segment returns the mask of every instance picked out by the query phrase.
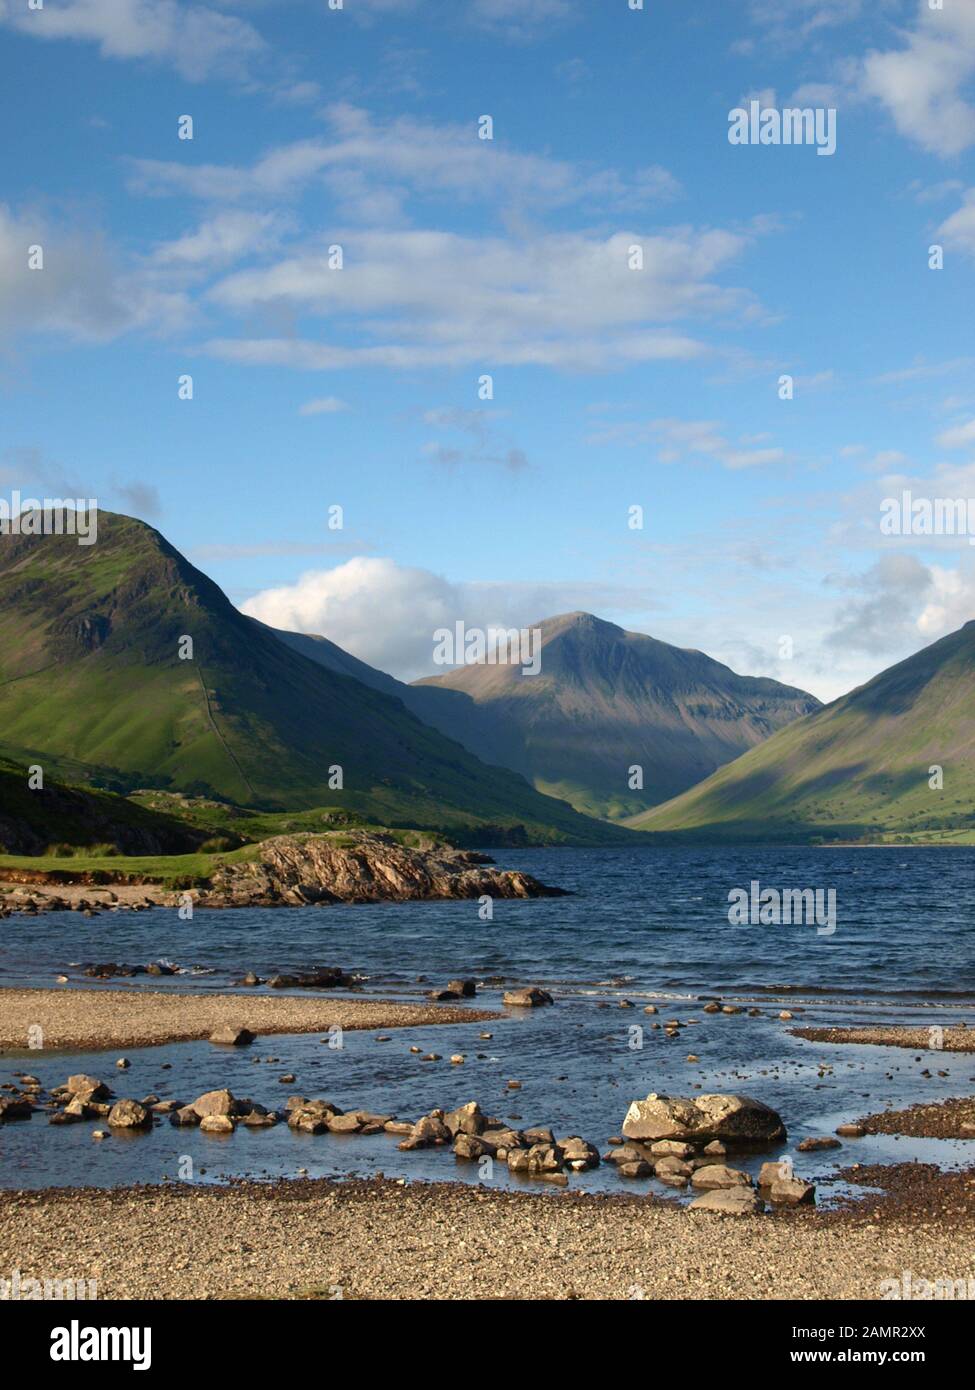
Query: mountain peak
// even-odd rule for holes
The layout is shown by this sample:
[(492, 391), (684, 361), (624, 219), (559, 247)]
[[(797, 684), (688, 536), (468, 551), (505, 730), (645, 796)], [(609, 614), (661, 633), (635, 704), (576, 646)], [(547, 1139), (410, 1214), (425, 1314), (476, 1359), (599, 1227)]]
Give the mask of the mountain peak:
[(464, 665), (417, 683), (414, 689), (454, 696), (453, 701), (427, 702), (423, 717), (489, 761), (502, 763), (521, 773), (539, 789), (563, 798), (585, 811), (609, 817), (635, 814), (677, 794), (793, 720), (819, 707), (814, 697), (770, 679), (743, 677), (699, 651), (676, 647), (641, 633), (630, 632), (589, 612), (577, 611), (551, 617), (536, 625), (542, 633), (542, 654), (538, 671), (511, 664)]

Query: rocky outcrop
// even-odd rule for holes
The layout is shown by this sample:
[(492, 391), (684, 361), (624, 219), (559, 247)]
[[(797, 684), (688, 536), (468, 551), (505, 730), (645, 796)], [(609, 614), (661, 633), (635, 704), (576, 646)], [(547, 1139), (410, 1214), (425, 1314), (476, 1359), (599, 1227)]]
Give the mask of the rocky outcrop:
[(670, 1139), (694, 1142), (698, 1141), (727, 1140), (740, 1146), (767, 1144), (784, 1138), (786, 1133), (781, 1117), (772, 1109), (761, 1102), (745, 1096), (712, 1094), (691, 1098), (662, 1096), (652, 1092), (646, 1100), (632, 1102), (622, 1127), (622, 1133), (627, 1139), (647, 1141)]
[(507, 899), (563, 895), (563, 890), (545, 886), (528, 874), (496, 869), (489, 858), (477, 852), (438, 847), (421, 850), (404, 845), (389, 835), (360, 831), (346, 831), (339, 834), (301, 834), (274, 837), (262, 842), (254, 859), (229, 861), (215, 871), (208, 886), (193, 893), (200, 906), (289, 905), (448, 899), (475, 899), (484, 895)]

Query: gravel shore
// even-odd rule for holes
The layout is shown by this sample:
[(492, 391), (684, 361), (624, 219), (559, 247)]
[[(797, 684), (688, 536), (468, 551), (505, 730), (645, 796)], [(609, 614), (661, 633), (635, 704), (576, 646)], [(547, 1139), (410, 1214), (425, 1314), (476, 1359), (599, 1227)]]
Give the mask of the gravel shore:
[(939, 1030), (939, 1040), (936, 1045), (932, 1039), (934, 1027), (865, 1026), (861, 1027), (805, 1027), (788, 1030), (794, 1035), (810, 1041), (838, 1044), (860, 1044), (892, 1046), (928, 1051), (975, 1052), (975, 1028), (963, 1027), (944, 1027)]
[(499, 1013), (440, 1004), (409, 1004), (396, 1002), (245, 994), (183, 994), (132, 990), (0, 988), (0, 1049), (27, 1047), (31, 1028), (41, 1027), (45, 1052), (56, 1049), (85, 1050), (128, 1048), (208, 1038), (220, 1025), (240, 1026), (260, 1035), (323, 1032), (335, 1024), (345, 1029), (377, 1029), (497, 1019)]
[(942, 1175), (919, 1164), (865, 1171), (860, 1180), (890, 1186), (888, 1193), (843, 1212), (787, 1211), (771, 1215), (730, 1218), (691, 1212), (661, 1200), (576, 1194), (515, 1194), (457, 1185), (314, 1181), (208, 1188), (189, 1185), (105, 1191), (59, 1189), (0, 1193), (0, 1271), (20, 1270), (22, 1278), (95, 1278), (99, 1298), (200, 1299), (243, 1298), (450, 1299), (879, 1299), (886, 1279), (900, 1281), (906, 1269), (917, 1279), (975, 1279), (975, 1171)]
[(933, 1103), (919, 1103), (902, 1110), (889, 1110), (869, 1115), (857, 1121), (866, 1134), (891, 1134), (928, 1138), (975, 1139), (975, 1097), (961, 1097)]

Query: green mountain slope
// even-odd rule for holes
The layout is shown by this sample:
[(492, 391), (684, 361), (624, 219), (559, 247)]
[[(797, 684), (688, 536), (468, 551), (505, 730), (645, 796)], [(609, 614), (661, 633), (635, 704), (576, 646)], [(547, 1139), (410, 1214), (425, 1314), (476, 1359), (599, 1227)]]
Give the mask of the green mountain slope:
[[(116, 790), (159, 786), (271, 809), (332, 807), (368, 816), (382, 823), (546, 841), (605, 842), (612, 832), (537, 792), (507, 770), (487, 767), (458, 745), (418, 721), (395, 698), (325, 668), (282, 644), (271, 630), (239, 613), (216, 586), (151, 528), (131, 518), (100, 511), (98, 543), (82, 548), (69, 536), (5, 536), (0, 539), (0, 726), (5, 748), (55, 774), (62, 770)], [(332, 766), (342, 767), (344, 789), (328, 787)], [(180, 660), (180, 643), (192, 637), (193, 659)]]
[[(629, 822), (642, 830), (676, 832), (695, 838), (790, 840), (861, 838), (887, 834), (928, 836), (975, 829), (975, 621), (885, 671), (860, 688), (785, 729), (683, 795)], [(929, 768), (943, 768), (943, 790), (931, 789)]]
[(97, 848), (104, 853), (133, 854), (182, 854), (194, 851), (209, 838), (207, 833), (169, 816), (139, 806), (109, 792), (69, 786), (45, 777), (43, 788), (29, 787), (27, 766), (0, 758), (0, 854), (46, 854), (69, 847)]
[[(616, 818), (632, 815), (673, 797), (787, 724), (819, 707), (816, 698), (770, 679), (740, 676), (699, 651), (681, 649), (580, 612), (541, 622), (541, 671), (531, 676), (510, 665), (470, 665), (414, 684), (411, 707), (424, 719), (460, 741), (486, 761), (516, 769), (540, 791), (563, 798), (587, 813)], [(643, 789), (629, 788), (629, 769), (635, 764), (643, 768)]]

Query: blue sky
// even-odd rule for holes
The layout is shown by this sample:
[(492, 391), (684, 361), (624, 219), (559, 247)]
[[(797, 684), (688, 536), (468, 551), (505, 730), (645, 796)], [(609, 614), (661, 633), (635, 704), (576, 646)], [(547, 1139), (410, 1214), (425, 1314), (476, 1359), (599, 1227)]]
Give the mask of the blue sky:
[[(879, 502), (906, 487), (925, 497), (975, 497), (975, 171), (975, 0), (703, 0), (647, 0), (642, 12), (622, 0), (361, 0), (185, 4), (179, 0), (0, 0), (0, 112), (6, 137), (0, 212), (0, 490), (88, 496), (152, 522), (250, 611), (279, 624), (323, 632), (365, 659), (410, 679), (432, 669), (432, 629), (452, 621), (526, 623), (575, 607), (831, 698), (975, 615), (975, 552), (964, 538), (883, 537)], [(729, 144), (728, 112), (755, 96), (766, 107), (835, 108), (838, 149)], [(28, 246), (44, 246), (44, 270), (27, 271)], [(930, 245), (944, 246), (944, 269), (928, 269)], [(178, 400), (178, 378), (193, 375), (193, 400)], [(781, 375), (795, 377), (794, 400), (779, 399)], [(643, 531), (628, 528), (630, 506), (644, 507)], [(344, 508), (344, 529), (327, 528), (331, 505)], [(494, 400), (478, 399), (482, 375), (494, 378)], [(477, 138), (482, 115), (492, 116), (494, 140)], [(643, 270), (627, 267), (630, 246), (643, 248)], [(183, 115), (193, 116), (193, 140), (177, 138)], [(343, 247), (342, 270), (327, 266), (332, 245)]]

